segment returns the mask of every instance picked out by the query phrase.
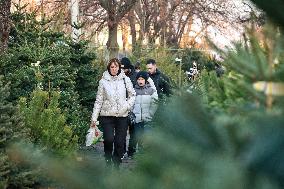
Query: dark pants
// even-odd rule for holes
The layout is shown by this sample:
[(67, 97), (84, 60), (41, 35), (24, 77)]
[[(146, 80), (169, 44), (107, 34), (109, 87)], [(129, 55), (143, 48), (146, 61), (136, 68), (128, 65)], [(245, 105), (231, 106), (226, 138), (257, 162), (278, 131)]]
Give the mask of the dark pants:
[[(128, 123), (129, 137), (129, 143), (131, 141), (134, 136), (134, 124), (130, 124)], [(128, 152), (127, 151), (127, 141), (125, 141), (124, 146), (124, 153)]]
[(124, 150), (124, 144), (126, 140), (127, 130), (127, 119), (128, 118), (124, 117), (100, 116), (100, 120), (101, 124), (103, 128), (104, 148), (105, 156), (106, 160), (110, 160), (112, 159), (115, 164), (119, 165), (121, 162), (121, 157), (123, 156)]
[(144, 127), (145, 123), (143, 122), (138, 122), (140, 123), (135, 123), (132, 129), (129, 129), (130, 136), (129, 143), (128, 151), (128, 155), (131, 156), (136, 152), (136, 149), (137, 143), (140, 148), (142, 147), (142, 138), (144, 131)]

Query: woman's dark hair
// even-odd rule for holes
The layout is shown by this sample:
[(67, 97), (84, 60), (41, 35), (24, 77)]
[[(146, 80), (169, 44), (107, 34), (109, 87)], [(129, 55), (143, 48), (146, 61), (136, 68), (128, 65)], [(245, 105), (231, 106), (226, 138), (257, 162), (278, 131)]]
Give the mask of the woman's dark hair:
[(121, 65), (120, 61), (116, 58), (112, 58), (111, 60), (110, 58), (108, 65), (107, 64), (107, 69), (110, 75), (111, 75), (110, 68), (110, 67), (113, 63), (117, 65), (118, 67), (119, 65), (119, 69), (117, 74), (118, 76), (121, 72)]

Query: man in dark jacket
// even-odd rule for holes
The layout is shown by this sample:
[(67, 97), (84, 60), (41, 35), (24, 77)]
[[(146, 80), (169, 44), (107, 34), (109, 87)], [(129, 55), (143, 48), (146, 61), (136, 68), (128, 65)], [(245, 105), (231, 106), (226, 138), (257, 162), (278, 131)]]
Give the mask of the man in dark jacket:
[[(121, 60), (121, 67), (123, 70), (125, 74), (125, 75), (129, 77), (133, 85), (133, 88), (136, 84), (136, 79), (137, 71), (136, 73), (133, 65), (132, 65), (130, 61), (127, 57), (123, 57)], [(128, 123), (129, 129), (129, 133), (130, 141), (133, 140), (134, 136), (134, 124)], [(125, 159), (126, 157), (126, 142), (125, 140), (124, 147), (124, 155), (120, 158)], [(131, 157), (133, 153), (134, 152), (131, 152)], [(128, 155), (130, 156), (129, 153)]]
[(150, 77), (154, 82), (156, 88), (158, 93), (159, 98), (163, 96), (164, 95), (168, 96), (171, 94), (170, 87), (170, 81), (168, 77), (164, 75), (161, 71), (158, 70), (156, 62), (154, 59), (149, 59), (146, 64), (147, 69)]
[(124, 71), (125, 75), (129, 77), (133, 85), (133, 87), (135, 86), (136, 82), (136, 78), (137, 72), (136, 74), (135, 69), (133, 65), (132, 65), (130, 61), (127, 57), (123, 57), (121, 60), (121, 67)]

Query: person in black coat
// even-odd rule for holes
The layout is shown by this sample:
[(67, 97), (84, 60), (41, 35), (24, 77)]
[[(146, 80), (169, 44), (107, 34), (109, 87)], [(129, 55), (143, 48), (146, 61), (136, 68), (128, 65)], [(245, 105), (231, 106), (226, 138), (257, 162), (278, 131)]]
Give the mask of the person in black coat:
[(135, 86), (136, 82), (136, 78), (137, 72), (136, 74), (134, 66), (131, 63), (129, 59), (127, 57), (123, 57), (121, 60), (121, 67), (123, 70), (125, 74), (125, 75), (129, 77), (133, 85), (133, 87)]
[(147, 59), (146, 65), (150, 78), (153, 80), (158, 93), (159, 98), (165, 95), (168, 96), (171, 94), (170, 87), (170, 82), (169, 78), (160, 71), (157, 67), (156, 61), (153, 59), (149, 59), (148, 61)]
[[(123, 70), (126, 76), (129, 77), (133, 85), (133, 88), (136, 84), (136, 78), (137, 72), (135, 72), (135, 68), (134, 67), (131, 63), (131, 62), (128, 57), (123, 57), (121, 60), (121, 67)], [(128, 122), (129, 133), (130, 141), (133, 140), (134, 136), (134, 124), (132, 124)], [(125, 159), (127, 150), (126, 152), (127, 147), (126, 142), (125, 140), (124, 149), (124, 155), (120, 158)]]

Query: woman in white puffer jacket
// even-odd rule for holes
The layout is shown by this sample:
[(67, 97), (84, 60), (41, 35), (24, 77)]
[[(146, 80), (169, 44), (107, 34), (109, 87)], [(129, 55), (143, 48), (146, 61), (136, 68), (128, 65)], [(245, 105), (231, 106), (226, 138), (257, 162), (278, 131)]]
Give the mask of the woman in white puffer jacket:
[(142, 142), (141, 140), (144, 130), (145, 123), (150, 122), (152, 119), (157, 109), (157, 105), (158, 95), (155, 86), (153, 86), (147, 81), (149, 77), (148, 73), (144, 71), (139, 71), (136, 76), (137, 80), (137, 84), (135, 86), (136, 97), (133, 112), (135, 114), (136, 118), (136, 122), (134, 125), (134, 137), (129, 139), (128, 157), (132, 158), (130, 157), (136, 152), (136, 148), (137, 144), (137, 142), (140, 147), (142, 146)]
[(135, 100), (136, 93), (130, 80), (124, 73), (121, 69), (120, 61), (115, 58), (111, 59), (107, 67), (107, 71), (104, 72), (101, 80), (100, 80), (92, 115), (91, 124), (92, 127), (96, 127), (96, 123), (99, 116), (100, 116), (100, 123), (103, 129), (104, 147), (105, 157), (107, 165), (111, 165), (112, 161), (117, 168), (120, 164), (124, 151), (124, 145), (126, 138), (128, 125), (127, 120), (128, 113), (132, 110)]

